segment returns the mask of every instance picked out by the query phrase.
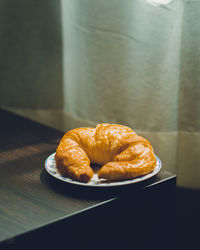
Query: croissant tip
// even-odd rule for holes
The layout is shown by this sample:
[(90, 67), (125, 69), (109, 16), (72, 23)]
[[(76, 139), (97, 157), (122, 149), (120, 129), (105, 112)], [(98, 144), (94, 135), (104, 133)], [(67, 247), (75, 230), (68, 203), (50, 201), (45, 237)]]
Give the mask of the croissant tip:
[(80, 175), (80, 177), (79, 181), (86, 183), (88, 183), (90, 181), (91, 177), (89, 176), (87, 175), (89, 174), (84, 173)]

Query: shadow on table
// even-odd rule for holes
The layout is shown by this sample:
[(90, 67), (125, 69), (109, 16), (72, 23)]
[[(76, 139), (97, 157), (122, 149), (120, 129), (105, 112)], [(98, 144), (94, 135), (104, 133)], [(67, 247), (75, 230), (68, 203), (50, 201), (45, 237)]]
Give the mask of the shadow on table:
[(64, 195), (81, 199), (95, 199), (110, 198), (117, 197), (130, 198), (130, 194), (132, 196), (137, 193), (140, 192), (148, 187), (150, 188), (154, 184), (159, 181), (159, 177), (155, 176), (147, 180), (142, 181), (142, 182), (125, 185), (110, 187), (103, 187), (83, 186), (74, 184), (61, 181), (55, 178), (47, 173), (46, 170), (43, 170), (40, 175), (40, 179), (43, 184), (57, 193)]
[[(150, 249), (159, 250), (174, 250), (174, 218), (175, 204), (173, 195), (175, 194), (174, 184), (168, 182), (168, 186), (162, 185), (158, 185), (152, 186), (151, 184), (157, 180), (158, 182), (158, 177), (147, 181), (144, 186), (130, 185), (126, 193), (123, 186), (123, 190), (116, 189), (112, 190), (108, 189), (94, 190), (82, 189), (78, 186), (64, 183), (54, 178), (43, 170), (40, 177), (42, 184), (57, 193), (68, 196), (77, 197), (81, 199), (98, 199), (106, 200), (104, 197), (113, 198), (114, 200), (101, 206), (80, 213), (65, 220), (61, 221), (18, 238), (15, 242), (10, 242), (6, 250), (27, 249), (54, 249), (87, 250), (120, 250), (122, 249), (127, 250), (131, 249), (144, 250)], [(122, 195), (116, 199), (116, 195)], [(149, 185), (150, 188), (144, 188)]]
[(108, 188), (94, 188), (82, 187), (66, 183), (56, 179), (43, 170), (40, 176), (41, 183), (52, 191), (59, 195), (68, 196), (80, 199), (87, 199), (105, 201), (110, 198), (113, 201), (104, 204), (93, 209), (83, 211), (75, 216), (64, 219), (45, 227), (17, 238), (16, 241), (6, 243), (4, 250), (29, 249), (45, 249), (100, 250), (120, 250), (122, 249), (127, 250), (131, 249), (144, 250), (148, 249), (161, 250), (172, 250), (174, 245), (174, 224), (175, 204), (174, 200), (175, 188), (174, 182), (167, 181), (161, 182), (163, 178), (164, 172), (144, 182), (112, 189)]

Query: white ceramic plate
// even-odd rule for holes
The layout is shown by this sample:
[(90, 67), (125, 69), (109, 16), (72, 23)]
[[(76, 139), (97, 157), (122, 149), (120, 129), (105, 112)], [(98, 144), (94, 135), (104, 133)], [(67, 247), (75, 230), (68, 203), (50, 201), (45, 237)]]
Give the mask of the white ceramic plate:
[(97, 187), (109, 187), (125, 185), (136, 183), (146, 180), (152, 177), (157, 174), (160, 170), (162, 166), (162, 163), (160, 159), (156, 156), (156, 159), (157, 161), (155, 169), (150, 173), (144, 176), (139, 177), (129, 180), (123, 181), (109, 182), (104, 179), (99, 179), (97, 175), (98, 170), (99, 168), (98, 167), (94, 167), (94, 172), (96, 172), (93, 177), (88, 183), (84, 183), (76, 181), (73, 180), (67, 177), (62, 176), (57, 170), (54, 158), (55, 157), (55, 153), (51, 154), (45, 161), (45, 168), (50, 175), (60, 180), (68, 183), (82, 186)]

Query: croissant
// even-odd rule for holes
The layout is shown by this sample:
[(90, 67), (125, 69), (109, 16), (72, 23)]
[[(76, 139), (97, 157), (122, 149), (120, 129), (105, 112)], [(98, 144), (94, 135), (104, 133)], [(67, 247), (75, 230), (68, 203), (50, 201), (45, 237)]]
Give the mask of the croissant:
[(56, 151), (55, 158), (56, 165), (60, 173), (74, 180), (87, 183), (93, 176), (94, 172), (90, 164), (94, 163), (102, 165), (98, 173), (98, 178), (103, 178), (109, 181), (118, 181), (132, 179), (139, 176), (145, 175), (153, 171), (156, 165), (156, 158), (152, 147), (149, 141), (138, 135), (129, 127), (117, 124), (111, 124), (103, 123), (97, 125), (96, 128), (86, 127), (82, 128), (78, 128), (71, 130), (64, 135), (59, 144)]

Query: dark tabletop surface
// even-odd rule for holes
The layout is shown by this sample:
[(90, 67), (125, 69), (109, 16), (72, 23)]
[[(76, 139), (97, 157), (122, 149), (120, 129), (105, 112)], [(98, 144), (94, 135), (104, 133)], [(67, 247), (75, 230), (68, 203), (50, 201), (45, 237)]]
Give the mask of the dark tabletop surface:
[(122, 195), (128, 194), (130, 199), (135, 191), (148, 189), (152, 187), (176, 178), (173, 174), (162, 170), (154, 177), (144, 183), (137, 185), (130, 185), (122, 190), (113, 189), (107, 190), (90, 190), (67, 184), (59, 181), (48, 175), (44, 169), (44, 164), (45, 160), (51, 153), (55, 152), (57, 146), (64, 132), (59, 131), (18, 116), (6, 111), (0, 110), (0, 167), (1, 171), (0, 178), (0, 242), (4, 241), (50, 224), (73, 216), (87, 210), (89, 211), (106, 203), (111, 203)]

